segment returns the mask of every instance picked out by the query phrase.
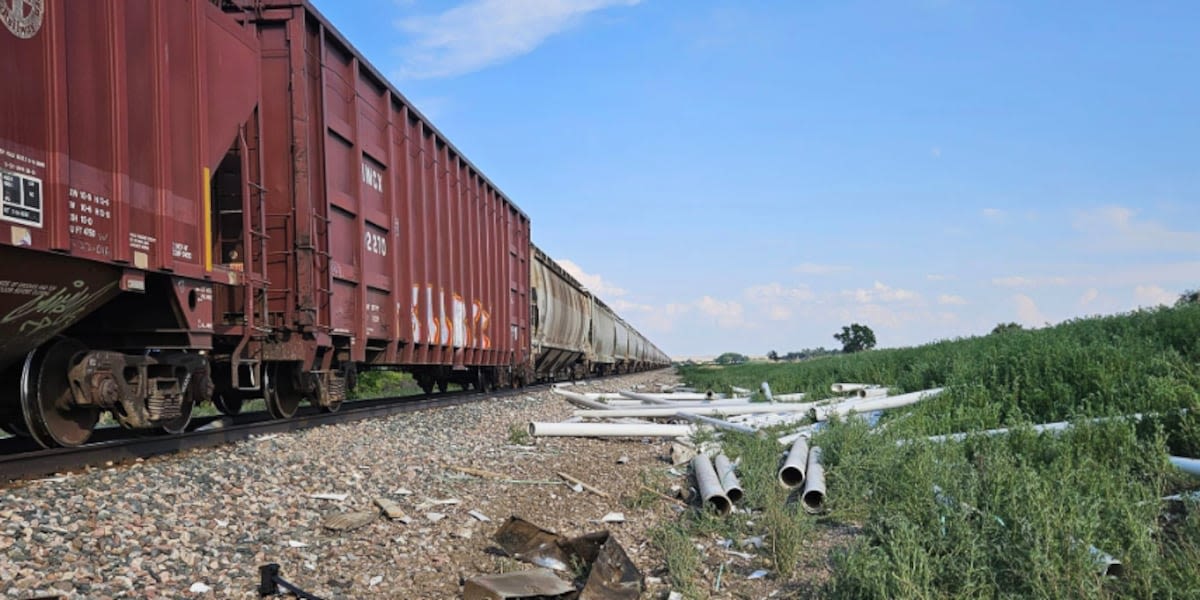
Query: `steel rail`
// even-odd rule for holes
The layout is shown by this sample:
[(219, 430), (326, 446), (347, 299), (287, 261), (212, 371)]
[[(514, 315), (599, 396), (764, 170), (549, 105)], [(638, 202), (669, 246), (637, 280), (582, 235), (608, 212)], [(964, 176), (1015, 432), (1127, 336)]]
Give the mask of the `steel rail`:
[[(337, 413), (322, 412), (314, 407), (306, 407), (293, 418), (274, 420), (265, 411), (233, 416), (213, 416), (194, 419), (187, 432), (180, 434), (142, 435), (118, 428), (105, 428), (96, 432), (100, 440), (77, 447), (42, 449), (27, 438), (11, 438), (0, 440), (0, 483), (40, 477), (89, 467), (122, 462), (194, 449), (214, 447), (260, 435), (292, 432), (316, 427), (467, 404), (491, 398), (504, 397), (548, 389), (551, 384), (538, 384), (515, 389), (504, 389), (487, 392), (467, 391), (421, 396), (408, 396), (368, 399), (345, 403)], [(213, 427), (212, 423), (219, 421), (223, 424)]]

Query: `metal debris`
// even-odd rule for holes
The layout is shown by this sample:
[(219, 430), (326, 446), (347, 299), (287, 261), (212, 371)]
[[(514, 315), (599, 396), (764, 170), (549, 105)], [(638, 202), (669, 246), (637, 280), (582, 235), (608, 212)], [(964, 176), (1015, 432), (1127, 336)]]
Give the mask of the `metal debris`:
[(475, 510), (468, 511), (468, 515), (482, 522), (489, 522), (492, 520), (484, 514), (479, 511)]
[(642, 575), (616, 540), (606, 531), (595, 532), (574, 538), (567, 539), (518, 517), (510, 517), (495, 534), (494, 539), (510, 556), (538, 566), (566, 572), (573, 566), (583, 563), (591, 566), (587, 581), (578, 600), (637, 600), (644, 586)]
[(369, 524), (375, 520), (379, 515), (379, 511), (360, 511), (356, 512), (339, 513), (327, 516), (322, 523), (325, 528), (337, 531), (347, 531), (359, 528)]
[(553, 572), (546, 569), (536, 568), (528, 571), (479, 576), (466, 581), (463, 593), (464, 600), (505, 600), (536, 597), (552, 597), (574, 592), (574, 587), (555, 576)]

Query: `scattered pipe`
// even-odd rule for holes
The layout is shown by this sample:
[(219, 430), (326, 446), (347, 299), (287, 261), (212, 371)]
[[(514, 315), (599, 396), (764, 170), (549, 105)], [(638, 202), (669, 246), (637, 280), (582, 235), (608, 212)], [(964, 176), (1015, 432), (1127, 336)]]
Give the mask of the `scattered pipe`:
[(821, 423), (816, 423), (801, 428), (793, 433), (778, 438), (779, 443), (786, 446), (790, 446), (795, 443), (798, 439), (803, 438), (808, 439), (824, 425)]
[[(709, 405), (689, 407), (685, 411), (689, 413), (710, 416), (719, 415), (728, 416), (746, 414), (800, 413), (806, 413), (814, 408), (814, 403), (777, 403), (773, 404), (757, 403), (748, 404)], [(639, 408), (597, 409), (584, 409), (574, 411), (575, 416), (594, 418), (629, 417), (647, 418), (660, 417), (672, 417), (682, 409), (678, 405)]]
[(674, 402), (660, 399), (654, 396), (628, 391), (620, 391), (620, 395), (631, 399), (640, 400), (648, 403), (660, 405), (670, 405), (675, 404)]
[(560, 389), (556, 387), (551, 391), (563, 397), (573, 404), (591, 409), (608, 410), (607, 406), (599, 402), (590, 399), (580, 394)]
[(1124, 574), (1124, 567), (1122, 562), (1092, 545), (1088, 545), (1087, 550), (1092, 559), (1099, 570), (1099, 574), (1103, 576), (1114, 577), (1122, 577)]
[[(933, 442), (962, 441), (971, 436), (991, 436), (1007, 434), (1011, 432), (1012, 428), (999, 428), (975, 432), (963, 432), (931, 436), (926, 439)], [(1068, 421), (1033, 425), (1029, 428), (1036, 433), (1050, 432), (1055, 433), (1061, 432), (1071, 428), (1073, 423)], [(1101, 423), (1116, 420), (1131, 420), (1138, 423), (1146, 416), (1141, 413), (1136, 413), (1131, 415), (1112, 417), (1101, 417), (1088, 419), (1082, 422), (1091, 423)], [(899, 440), (897, 445), (903, 445), (908, 440)]]
[(856, 383), (835, 383), (831, 385), (831, 391), (835, 393), (843, 393), (862, 390), (872, 387), (870, 384)]
[(711, 505), (719, 515), (727, 515), (732, 512), (732, 502), (725, 494), (712, 462), (707, 455), (700, 453), (692, 461), (692, 468), (697, 484), (698, 489), (705, 504)]
[(778, 394), (774, 396), (775, 400), (779, 402), (793, 402), (801, 400), (805, 397), (805, 393), (790, 393), (788, 394)]
[(803, 485), (805, 481), (805, 472), (808, 455), (807, 437), (798, 437), (794, 442), (783, 465), (778, 472), (778, 480), (783, 487), (791, 489)]
[(1175, 456), (1169, 456), (1169, 460), (1172, 465), (1184, 472), (1190, 475), (1200, 477), (1200, 459)]
[(810, 414), (817, 421), (824, 421), (833, 415), (845, 416), (851, 412), (857, 412), (861, 413), (896, 408), (910, 405), (935, 396), (942, 392), (944, 388), (932, 388), (932, 389), (893, 396), (878, 398), (857, 399), (826, 406), (815, 407)]
[[(1103, 576), (1120, 577), (1124, 575), (1124, 565), (1118, 560), (1094, 546), (1089, 544), (1087, 550), (1098, 570), (1098, 574)], [(983, 511), (965, 502), (959, 502), (953, 497), (944, 493), (940, 486), (934, 484), (933, 490), (936, 501), (943, 506), (950, 508), (958, 507), (967, 512), (979, 515), (987, 515)], [(1002, 527), (1008, 528), (1005, 521), (996, 515), (991, 515), (992, 519)], [(1077, 547), (1081, 544), (1077, 539), (1071, 538), (1072, 547)]]
[(760, 388), (767, 402), (770, 403), (774, 402), (770, 387), (768, 382), (764, 381), (761, 385)]
[(651, 423), (643, 424), (611, 423), (562, 423), (530, 422), (529, 431), (531, 435), (536, 437), (559, 436), (592, 437), (685, 437), (690, 435), (695, 431), (692, 425), (658, 424)]
[(735, 386), (731, 386), (731, 390), (734, 394), (749, 395), (751, 392), (751, 390)]
[(733, 464), (729, 460), (724, 454), (718, 454), (714, 460), (714, 465), (718, 478), (720, 484), (729, 500), (735, 503), (741, 501), (745, 494), (735, 473)]
[(694, 423), (711, 425), (716, 428), (753, 435), (757, 433), (757, 430), (749, 426), (732, 423), (722, 420), (686, 412), (679, 412), (674, 415), (677, 418), (687, 420)]
[(807, 472), (801, 499), (804, 510), (810, 514), (823, 513), (826, 490), (822, 460), (822, 448), (815, 446), (809, 450), (807, 461)]

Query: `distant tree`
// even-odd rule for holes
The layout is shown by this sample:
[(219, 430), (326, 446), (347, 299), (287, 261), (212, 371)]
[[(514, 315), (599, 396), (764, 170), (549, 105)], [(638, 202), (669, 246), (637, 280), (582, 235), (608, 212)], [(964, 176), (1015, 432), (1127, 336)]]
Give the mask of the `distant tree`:
[(841, 333), (834, 334), (834, 338), (843, 344), (843, 353), (852, 353), (872, 349), (876, 344), (876, 338), (874, 333), (868, 326), (854, 323), (848, 326), (843, 326)]
[(778, 361), (780, 357), (779, 357), (778, 353), (774, 350), (770, 350), (766, 355), (769, 360), (773, 362)]
[(1023, 330), (1023, 326), (1015, 322), (1011, 322), (1007, 323), (1001, 323), (995, 326), (991, 332), (992, 335)]
[(1200, 289), (1195, 289), (1193, 290), (1188, 290), (1181, 294), (1175, 304), (1176, 307), (1181, 307), (1193, 304), (1200, 304)]
[(726, 352), (717, 357), (714, 362), (717, 364), (724, 365), (741, 364), (746, 362), (750, 359), (744, 355), (734, 352)]

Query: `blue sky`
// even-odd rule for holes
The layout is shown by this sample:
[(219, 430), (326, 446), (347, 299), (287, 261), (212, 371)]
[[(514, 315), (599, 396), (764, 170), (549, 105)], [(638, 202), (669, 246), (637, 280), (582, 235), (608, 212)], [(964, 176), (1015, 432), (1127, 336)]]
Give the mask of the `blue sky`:
[(1001, 2), (954, 0), (829, 1), (579, 0), (315, 0), (318, 7), (421, 110), (533, 219), (535, 243), (573, 270), (636, 327), (672, 356), (711, 355), (730, 350), (753, 354), (838, 344), (830, 336), (851, 321), (870, 325), (884, 348), (984, 333), (1001, 321), (1037, 326), (1083, 315), (1106, 314), (1173, 301), (1182, 290), (1200, 287), (1200, 65), (1200, 2)]

